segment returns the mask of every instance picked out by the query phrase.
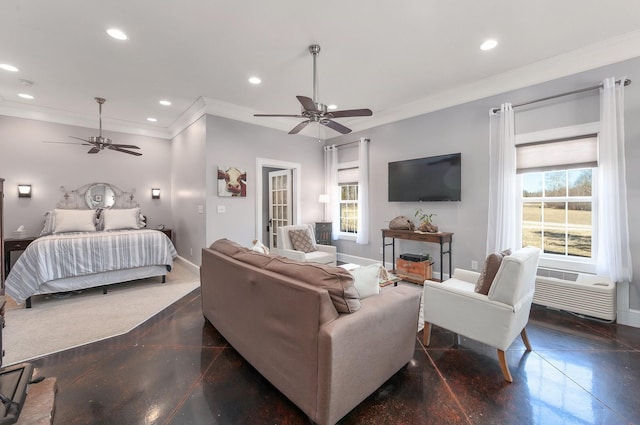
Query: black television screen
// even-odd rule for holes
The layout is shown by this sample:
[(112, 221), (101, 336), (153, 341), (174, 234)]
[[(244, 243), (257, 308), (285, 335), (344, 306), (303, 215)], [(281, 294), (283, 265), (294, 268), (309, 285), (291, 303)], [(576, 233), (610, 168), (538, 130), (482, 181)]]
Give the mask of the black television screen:
[(444, 155), (392, 162), (388, 162), (388, 202), (449, 201), (461, 201), (461, 153)]

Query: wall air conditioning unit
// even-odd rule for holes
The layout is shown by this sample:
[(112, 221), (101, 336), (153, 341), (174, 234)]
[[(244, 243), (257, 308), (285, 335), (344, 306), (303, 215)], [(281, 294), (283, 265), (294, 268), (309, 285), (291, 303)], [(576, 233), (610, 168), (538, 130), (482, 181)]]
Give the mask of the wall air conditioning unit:
[(610, 321), (616, 320), (616, 298), (615, 283), (604, 277), (590, 274), (570, 272), (552, 269), (538, 268), (533, 303), (541, 305)]

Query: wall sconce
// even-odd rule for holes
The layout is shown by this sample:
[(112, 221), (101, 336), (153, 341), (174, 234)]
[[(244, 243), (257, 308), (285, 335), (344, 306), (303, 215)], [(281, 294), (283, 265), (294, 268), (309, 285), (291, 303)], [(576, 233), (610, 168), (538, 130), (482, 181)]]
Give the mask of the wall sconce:
[(19, 198), (31, 198), (31, 194), (32, 188), (30, 184), (18, 184), (18, 192)]
[(160, 199), (160, 189), (158, 188), (152, 188), (151, 191), (152, 199)]

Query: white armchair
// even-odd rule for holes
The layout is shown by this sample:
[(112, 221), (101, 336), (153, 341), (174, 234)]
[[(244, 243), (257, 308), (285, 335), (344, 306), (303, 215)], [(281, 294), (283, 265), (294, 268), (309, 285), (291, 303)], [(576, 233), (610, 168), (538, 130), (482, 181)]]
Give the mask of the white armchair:
[(424, 345), (428, 347), (430, 340), (431, 323), (453, 332), (497, 348), (502, 373), (508, 382), (513, 382), (505, 357), (505, 351), (520, 334), (528, 352), (532, 349), (527, 337), (525, 327), (528, 322), (535, 286), (535, 279), (539, 256), (539, 249), (527, 246), (503, 258), (487, 296), (474, 291), (475, 284), (480, 274), (466, 270), (456, 269), (453, 277), (441, 283), (425, 280), (423, 292), (424, 310)]
[[(279, 255), (303, 262), (313, 262), (337, 266), (337, 250), (335, 246), (316, 244), (316, 240), (313, 225), (309, 224), (295, 225), (282, 226), (277, 229), (277, 248), (272, 249), (273, 252)], [(307, 230), (313, 243), (315, 250), (308, 252), (299, 251), (294, 249), (293, 245), (289, 236), (289, 231), (298, 229)]]

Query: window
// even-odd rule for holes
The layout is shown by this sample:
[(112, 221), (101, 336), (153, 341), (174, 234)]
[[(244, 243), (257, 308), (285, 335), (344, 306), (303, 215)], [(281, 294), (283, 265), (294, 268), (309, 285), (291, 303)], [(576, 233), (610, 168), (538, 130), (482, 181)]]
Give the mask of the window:
[(516, 136), (516, 163), (518, 176), (519, 210), (519, 234), (522, 246), (534, 246), (542, 249), (541, 265), (579, 271), (586, 271), (595, 266), (595, 250), (597, 240), (596, 211), (597, 199), (595, 195), (598, 161), (597, 157), (598, 147), (597, 126), (589, 124)]
[(357, 234), (358, 222), (358, 183), (346, 183), (340, 185), (340, 232), (355, 235)]
[(521, 175), (521, 205), (522, 209), (521, 220), (521, 234), (522, 246), (530, 245), (542, 249), (543, 253), (568, 257), (593, 258), (593, 181), (594, 173), (591, 167), (581, 169), (574, 169), (527, 173)]

